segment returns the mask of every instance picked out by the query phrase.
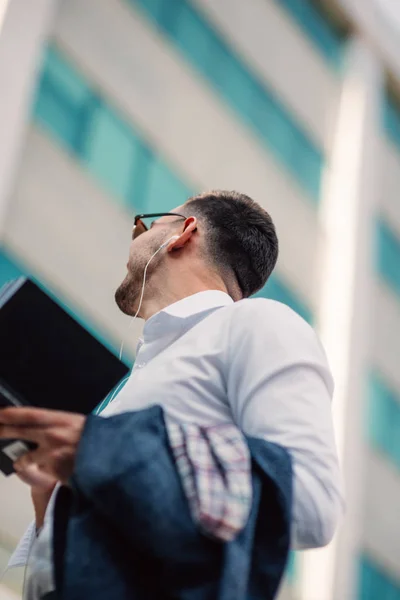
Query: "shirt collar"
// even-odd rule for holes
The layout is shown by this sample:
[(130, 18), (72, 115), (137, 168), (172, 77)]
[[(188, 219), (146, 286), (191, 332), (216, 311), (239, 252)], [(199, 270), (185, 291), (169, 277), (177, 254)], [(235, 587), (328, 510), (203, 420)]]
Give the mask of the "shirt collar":
[(137, 352), (144, 342), (148, 342), (165, 335), (172, 330), (178, 331), (196, 320), (196, 316), (199, 316), (208, 311), (232, 304), (234, 301), (227, 293), (217, 290), (207, 290), (186, 297), (168, 306), (151, 317), (145, 324), (143, 332), (143, 336), (139, 341)]
[(186, 318), (191, 316), (208, 310), (214, 308), (225, 306), (233, 303), (233, 299), (226, 293), (218, 290), (208, 290), (206, 291), (200, 292), (187, 297), (166, 307), (161, 313), (180, 318)]

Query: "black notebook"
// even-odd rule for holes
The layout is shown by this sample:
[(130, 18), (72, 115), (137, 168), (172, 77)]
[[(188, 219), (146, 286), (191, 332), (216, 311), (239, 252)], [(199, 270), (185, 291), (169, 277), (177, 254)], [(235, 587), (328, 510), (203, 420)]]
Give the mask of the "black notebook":
[[(8, 405), (30, 405), (45, 408), (90, 414), (128, 372), (129, 368), (109, 351), (42, 289), (27, 277), (21, 277), (5, 285), (0, 291), (0, 407)], [(26, 445), (19, 441), (0, 440), (0, 470), (7, 475), (13, 472), (12, 462), (26, 450)]]

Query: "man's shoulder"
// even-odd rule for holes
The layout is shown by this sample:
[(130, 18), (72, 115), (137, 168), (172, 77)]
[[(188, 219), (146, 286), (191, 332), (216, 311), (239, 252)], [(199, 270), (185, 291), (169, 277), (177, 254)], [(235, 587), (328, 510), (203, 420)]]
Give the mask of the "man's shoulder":
[(264, 298), (247, 298), (234, 303), (228, 307), (231, 318), (248, 327), (253, 325), (263, 327), (278, 327), (282, 325), (294, 325), (311, 329), (310, 325), (297, 313), (287, 305), (281, 302), (272, 299)]
[(247, 344), (258, 343), (263, 339), (269, 343), (275, 342), (287, 347), (293, 345), (311, 349), (321, 349), (321, 344), (315, 331), (307, 321), (287, 305), (275, 300), (263, 298), (249, 298), (237, 302), (227, 307), (226, 318), (225, 322), (228, 328), (229, 339), (236, 347), (240, 346), (244, 350)]

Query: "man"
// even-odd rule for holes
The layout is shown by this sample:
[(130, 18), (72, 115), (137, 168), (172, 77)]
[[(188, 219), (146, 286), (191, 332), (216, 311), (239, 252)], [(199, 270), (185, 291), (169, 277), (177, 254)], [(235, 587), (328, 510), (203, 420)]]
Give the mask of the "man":
[[(286, 306), (268, 299), (247, 299), (264, 286), (274, 268), (278, 254), (278, 242), (272, 220), (262, 208), (247, 196), (233, 192), (214, 191), (192, 198), (182, 206), (153, 220), (150, 227), (146, 227), (146, 217), (136, 218), (125, 279), (116, 291), (116, 302), (125, 315), (142, 317), (146, 322), (137, 352), (135, 366), (125, 387), (101, 414), (110, 418), (158, 404), (173, 424), (188, 424), (205, 429), (228, 424), (239, 429), (246, 436), (260, 439), (287, 453), (293, 467), (293, 495), (291, 525), (291, 546), (296, 549), (325, 546), (332, 539), (342, 508), (340, 478), (331, 417), (332, 380), (324, 353), (316, 336), (308, 324)], [(56, 482), (74, 487), (83, 489), (95, 470), (95, 439), (88, 443), (91, 425), (80, 415), (34, 409), (8, 409), (0, 412), (0, 437), (29, 439), (37, 442), (39, 447), (16, 461), (15, 468), (20, 477), (31, 486), (38, 529), (43, 525), (46, 508)], [(48, 572), (35, 568), (29, 583), (33, 598), (41, 598), (55, 587)], [(42, 554), (50, 557), (52, 506), (47, 511), (45, 524), (35, 543)], [(100, 489), (114, 502), (112, 481)], [(91, 502), (94, 497), (88, 489), (83, 494)], [(123, 421), (114, 421), (122, 431)], [(124, 510), (130, 511), (124, 495)]]

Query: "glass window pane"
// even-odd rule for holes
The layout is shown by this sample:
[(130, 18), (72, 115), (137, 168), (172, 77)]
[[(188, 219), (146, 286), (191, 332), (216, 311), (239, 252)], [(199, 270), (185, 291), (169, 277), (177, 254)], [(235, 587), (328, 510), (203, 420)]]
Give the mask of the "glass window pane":
[(0, 287), (7, 282), (18, 277), (22, 275), (23, 273), (8, 257), (0, 248)]
[(154, 22), (159, 24), (162, 18), (163, 9), (165, 5), (164, 0), (127, 0), (133, 5), (135, 5), (142, 9), (147, 15), (150, 19), (151, 18)]
[(46, 55), (43, 67), (43, 71), (52, 82), (55, 87), (64, 93), (69, 100), (71, 104), (80, 105), (86, 101), (90, 95), (89, 87), (82, 76), (54, 49), (49, 49)]
[(281, 160), (288, 165), (293, 165), (294, 137), (294, 132), (290, 122), (278, 105), (274, 102), (270, 102), (264, 106), (268, 109), (264, 111), (265, 117), (261, 124), (261, 128), (273, 149)]
[(191, 194), (186, 185), (177, 178), (163, 161), (160, 157), (156, 157), (150, 166), (148, 181), (148, 188), (146, 194), (146, 212), (156, 212), (169, 211), (185, 202)]
[(377, 265), (378, 271), (386, 282), (390, 285), (394, 292), (400, 295), (400, 270), (399, 266), (400, 262), (400, 239), (398, 239), (394, 233), (384, 221), (378, 221), (377, 241), (378, 245), (377, 252)]
[(141, 142), (139, 146), (135, 164), (128, 202), (128, 205), (134, 214), (149, 212), (151, 212), (146, 210), (147, 206), (146, 196), (148, 187), (148, 182), (150, 174), (150, 168), (154, 159), (154, 155), (150, 148)]
[(49, 50), (45, 60), (42, 76), (39, 83), (33, 108), (34, 118), (43, 125), (64, 144), (71, 149), (77, 151), (81, 134), (85, 127), (87, 114), (86, 107), (92, 100), (92, 96), (87, 86), (81, 77), (53, 50)]
[(178, 46), (202, 73), (206, 73), (208, 69), (209, 61), (210, 30), (209, 30), (201, 17), (196, 13), (192, 7), (183, 2), (177, 18), (175, 26), (174, 38)]
[(368, 436), (371, 443), (377, 448), (383, 451), (393, 464), (397, 465), (400, 469), (400, 400), (384, 381), (377, 374), (373, 373), (369, 378), (368, 387)]
[(379, 448), (383, 448), (385, 437), (387, 430), (387, 421), (388, 417), (387, 410), (387, 401), (382, 384), (376, 375), (371, 375), (368, 388), (368, 430), (369, 438), (374, 445)]
[(121, 120), (105, 105), (100, 104), (94, 112), (86, 138), (84, 150), (84, 157), (89, 169), (104, 185), (113, 195), (125, 200), (129, 194), (138, 145), (138, 143), (129, 126)]
[(34, 118), (41, 124), (60, 141), (68, 147), (74, 149), (78, 132), (78, 121), (75, 107), (70, 106), (67, 101), (58, 94), (56, 89), (45, 79), (43, 79), (39, 88), (34, 107)]
[(296, 171), (299, 179), (312, 198), (317, 201), (319, 197), (322, 173), (324, 163), (322, 154), (315, 148), (301, 131), (296, 128), (293, 141), (293, 167)]
[[(310, 148), (302, 161), (307, 163), (303, 171), (299, 172), (292, 139), (295, 134), (296, 126), (285, 107), (272, 95), (251, 69), (237, 56), (227, 40), (216, 30), (207, 21), (188, 0), (172, 0), (164, 5), (164, 10), (160, 14), (158, 0), (151, 0), (150, 5), (160, 15), (157, 19), (158, 24), (182, 52), (184, 58), (190, 61), (237, 111), (244, 121), (252, 124), (256, 132), (276, 154), (308, 193), (315, 198), (319, 196), (320, 180), (323, 158), (317, 147), (310, 142)], [(303, 0), (285, 0), (288, 10), (297, 14), (298, 18), (304, 20), (304, 11)], [(137, 0), (138, 4), (145, 6), (144, 0)], [(312, 13), (317, 24), (319, 16)]]
[(253, 122), (255, 118), (254, 114), (257, 109), (257, 95), (258, 93), (257, 84), (247, 70), (239, 62), (231, 61), (226, 65), (223, 78), (224, 86), (224, 92), (238, 111), (240, 112), (244, 119)]

